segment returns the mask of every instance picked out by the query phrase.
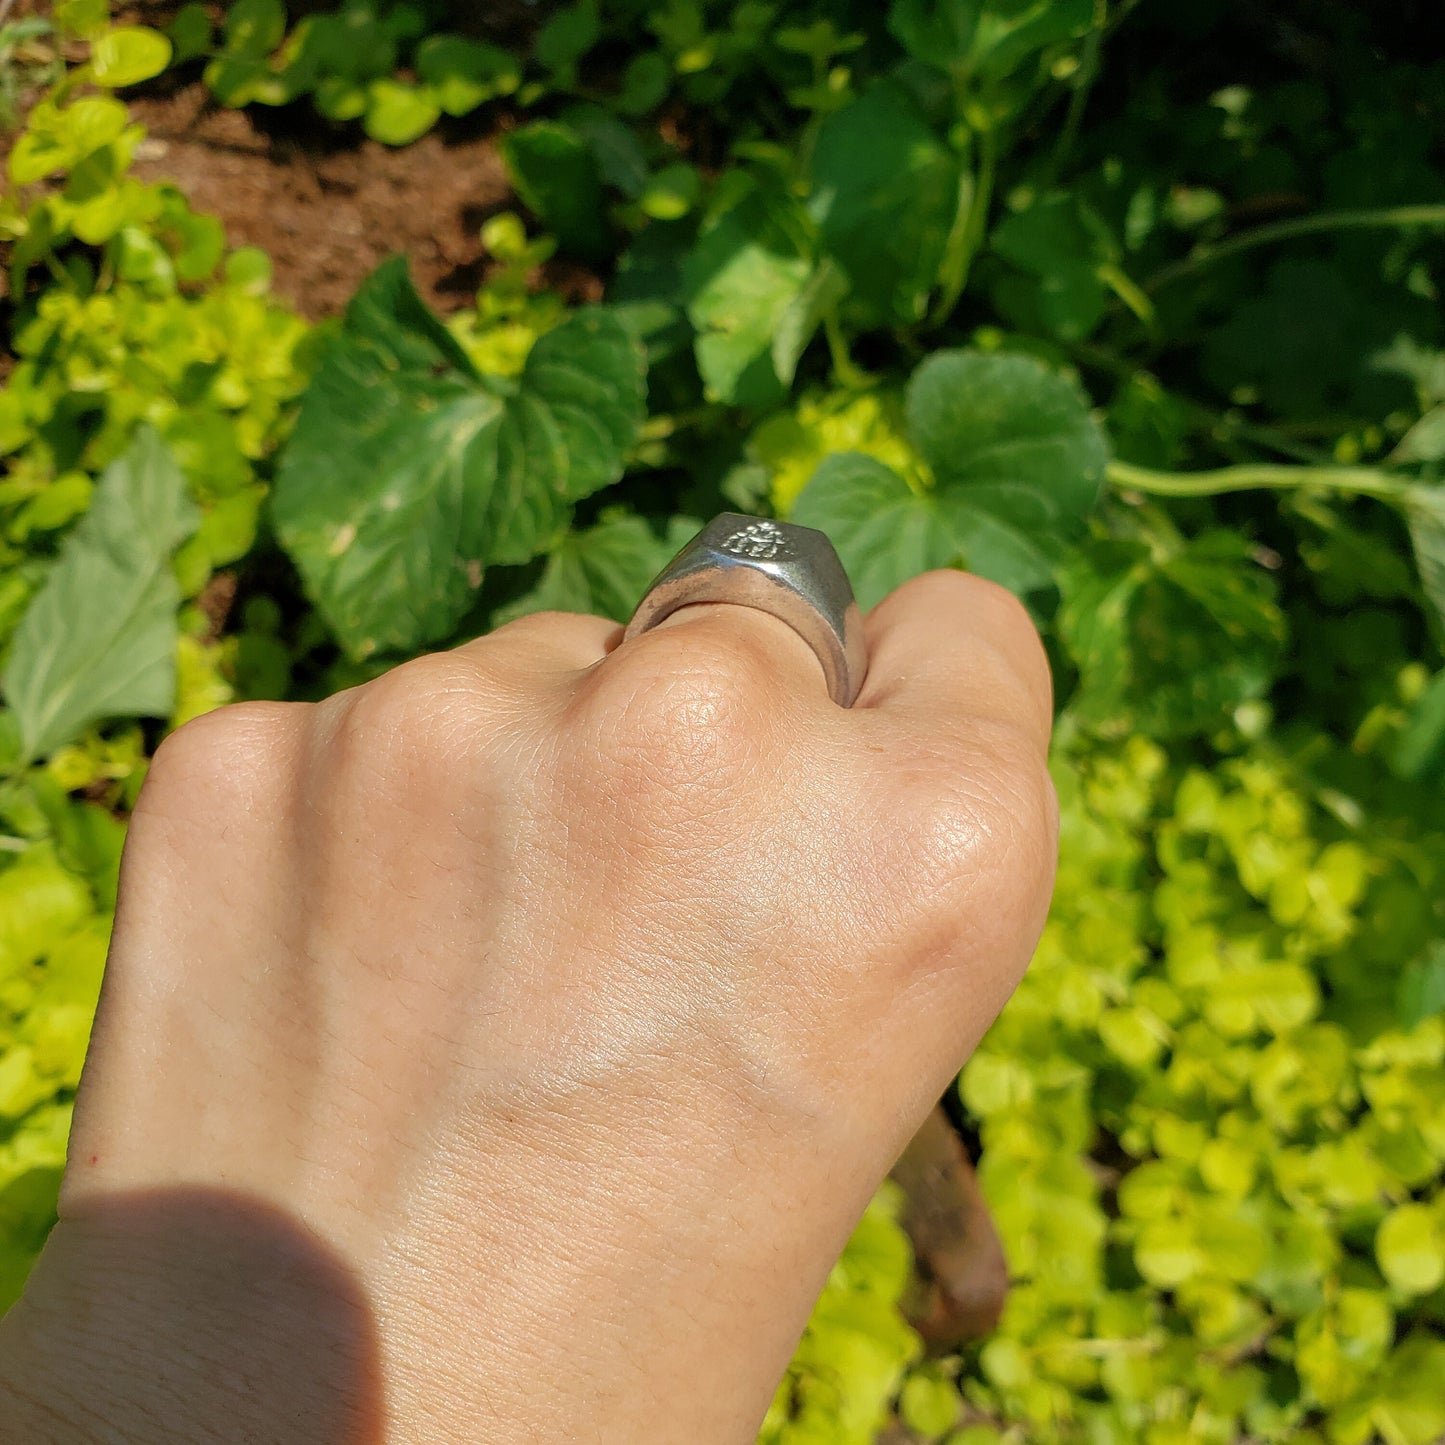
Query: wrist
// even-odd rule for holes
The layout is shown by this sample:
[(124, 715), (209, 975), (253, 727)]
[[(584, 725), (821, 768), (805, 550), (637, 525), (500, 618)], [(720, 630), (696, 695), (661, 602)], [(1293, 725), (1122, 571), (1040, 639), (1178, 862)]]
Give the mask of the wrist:
[(321, 1239), (272, 1207), (215, 1190), (160, 1191), (108, 1202), (55, 1227), (22, 1298), (0, 1323), (0, 1414), (34, 1445), (75, 1445), (100, 1438), (149, 1445), (196, 1445), (254, 1439), (349, 1443), (377, 1440), (381, 1415), (375, 1324), (355, 1275)]

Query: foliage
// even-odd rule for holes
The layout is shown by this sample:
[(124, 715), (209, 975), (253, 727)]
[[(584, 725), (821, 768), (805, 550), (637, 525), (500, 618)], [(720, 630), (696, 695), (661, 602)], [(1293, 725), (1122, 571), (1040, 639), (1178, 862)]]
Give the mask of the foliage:
[[(1283, 59), (1234, 10), (1080, 0), (802, 0), (580, 0), (553, 9), (521, 52), (478, 37), (464, 6), (353, 0), (290, 23), (280, 0), (182, 8), (166, 34), (109, 25), (104, 4), (67, 0), (55, 18), (80, 59), (29, 112), (0, 211), (16, 319), (0, 416), (0, 1033), (0, 1304), (14, 1293), (48, 1224), (104, 943), (125, 816), (161, 727), (237, 696), (315, 697), (407, 656), (548, 606), (627, 616), (655, 571), (708, 514), (766, 510), (830, 530), (866, 603), (926, 566), (968, 566), (1018, 590), (1039, 620), (1055, 662), (1064, 850), (1055, 909), (1031, 975), (962, 1077), (962, 1104), (983, 1138), (982, 1174), (1017, 1280), (1001, 1331), (977, 1350), (929, 1362), (901, 1320), (909, 1262), (891, 1190), (875, 1202), (827, 1289), (762, 1431), (769, 1443), (868, 1441), (893, 1417), (911, 1438), (1097, 1445), (1251, 1440), (1426, 1445), (1440, 1437), (1445, 1258), (1445, 665), (1445, 344), (1439, 310), (1445, 189), (1431, 158), (1445, 125), (1445, 79), (1382, 19), (1302, 6)], [(492, 266), (472, 308), (438, 319), (391, 260), (363, 286), (343, 319), (311, 332), (266, 295), (270, 268), (169, 188), (127, 174), (141, 134), (112, 90), (155, 73), (169, 48), (225, 105), (305, 105), (397, 145), (441, 124), (498, 124), (520, 207), (485, 223)], [(555, 254), (605, 282), (604, 304), (574, 311), (536, 279)]]

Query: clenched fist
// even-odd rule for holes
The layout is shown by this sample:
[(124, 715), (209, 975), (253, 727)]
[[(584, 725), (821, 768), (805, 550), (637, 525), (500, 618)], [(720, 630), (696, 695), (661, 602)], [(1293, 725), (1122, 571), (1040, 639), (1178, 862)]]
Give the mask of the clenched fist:
[(149, 1441), (750, 1442), (830, 1267), (877, 1184), (1016, 985), (1044, 922), (1056, 844), (1055, 804), (1044, 764), (1051, 714), (1048, 667), (1026, 612), (1001, 589), (959, 573), (932, 573), (898, 590), (868, 617), (869, 680), (852, 710), (829, 701), (818, 660), (787, 626), (752, 608), (693, 606), (633, 641), (596, 617), (535, 615), (318, 704), (240, 704), (188, 724), (163, 744), (144, 787), (127, 844), (114, 942), (77, 1108), (58, 1224), (23, 1300), (0, 1325), (0, 1440)]

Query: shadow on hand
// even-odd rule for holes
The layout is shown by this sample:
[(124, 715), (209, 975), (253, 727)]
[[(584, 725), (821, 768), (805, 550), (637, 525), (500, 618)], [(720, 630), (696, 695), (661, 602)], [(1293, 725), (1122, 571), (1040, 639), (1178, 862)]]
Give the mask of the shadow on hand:
[(12, 1436), (0, 1427), (0, 1440), (142, 1441), (150, 1445), (205, 1445), (209, 1442), (315, 1442), (326, 1445), (370, 1445), (382, 1438), (379, 1342), (374, 1314), (356, 1271), (302, 1222), (259, 1200), (224, 1191), (192, 1188), (130, 1194), (86, 1203), (81, 1217), (62, 1221), (53, 1231), (20, 1301), (0, 1323), (0, 1419), (35, 1418), (38, 1433)]

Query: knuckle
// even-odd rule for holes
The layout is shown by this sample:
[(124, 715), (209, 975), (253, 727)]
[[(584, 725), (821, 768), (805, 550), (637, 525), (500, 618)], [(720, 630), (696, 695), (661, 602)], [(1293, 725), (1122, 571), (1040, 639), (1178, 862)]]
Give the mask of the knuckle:
[(487, 737), (492, 710), (487, 678), (474, 659), (465, 660), (443, 652), (413, 659), (332, 700), (331, 726), (324, 742), (328, 764), (345, 776), (366, 778), (369, 787), (390, 783), (406, 789), (450, 773)]
[(137, 805), (137, 813), (171, 812), (177, 808), (243, 806), (278, 775), (277, 760), (309, 706), (295, 703), (249, 702), (228, 705), (190, 720), (164, 738), (154, 754)]
[(962, 908), (981, 925), (991, 916), (1008, 922), (1035, 908), (1051, 886), (1057, 842), (1057, 803), (1043, 754), (1027, 730), (1010, 723), (981, 720), (973, 724), (966, 749), (951, 749), (900, 790), (896, 803), (895, 831), (904, 851), (902, 867), (910, 878), (913, 897), (925, 909), (939, 908), (952, 917)]
[(750, 779), (762, 761), (769, 731), (765, 663), (749, 640), (720, 636), (705, 628), (680, 627), (647, 635), (647, 645), (613, 657), (597, 672), (587, 703), (606, 758), (644, 792), (694, 793), (697, 789), (715, 790)]

